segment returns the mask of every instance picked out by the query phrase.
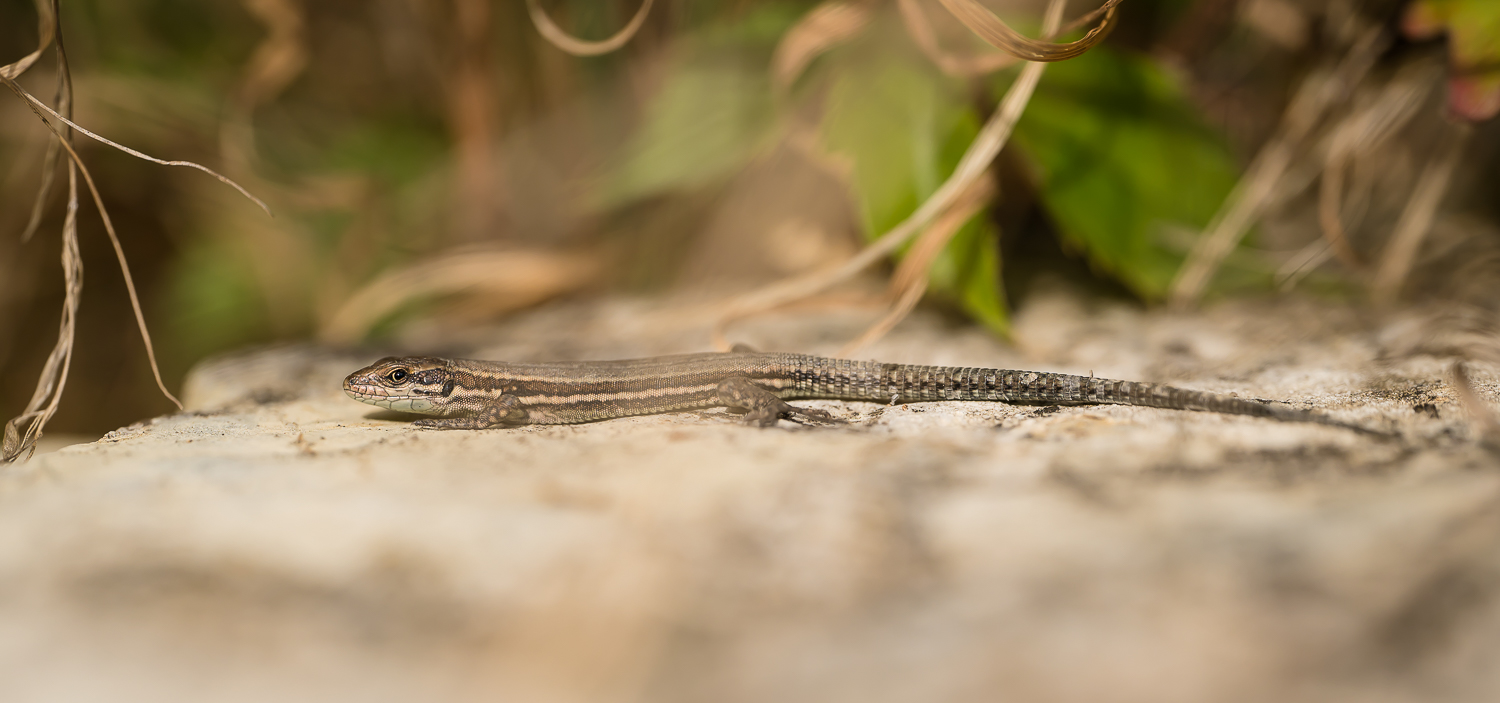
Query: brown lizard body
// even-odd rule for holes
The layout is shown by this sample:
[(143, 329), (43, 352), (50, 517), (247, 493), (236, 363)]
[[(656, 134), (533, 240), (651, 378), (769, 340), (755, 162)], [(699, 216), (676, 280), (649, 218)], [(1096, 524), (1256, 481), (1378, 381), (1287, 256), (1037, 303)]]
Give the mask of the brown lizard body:
[(829, 399), (901, 403), (949, 400), (1038, 405), (1115, 404), (1213, 412), (1334, 426), (1380, 434), (1316, 413), (1277, 404), (1163, 385), (1055, 373), (963, 367), (926, 366), (844, 360), (789, 353), (730, 352), (681, 355), (622, 361), (512, 363), (429, 357), (385, 358), (346, 377), (343, 388), (354, 399), (389, 409), (435, 416), (415, 423), (426, 428), (477, 429), (499, 426), (579, 423), (622, 417), (725, 406), (745, 411), (747, 423), (768, 426), (785, 417), (834, 422), (826, 412), (791, 406), (787, 399)]

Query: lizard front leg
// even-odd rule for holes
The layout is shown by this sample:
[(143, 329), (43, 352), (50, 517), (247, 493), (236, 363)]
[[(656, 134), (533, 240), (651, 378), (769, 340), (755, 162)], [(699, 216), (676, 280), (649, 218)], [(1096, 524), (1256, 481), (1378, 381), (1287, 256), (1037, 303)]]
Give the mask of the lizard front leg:
[(823, 410), (800, 408), (787, 403), (770, 391), (754, 384), (744, 377), (734, 376), (722, 380), (717, 387), (718, 402), (726, 407), (742, 409), (746, 412), (745, 423), (765, 427), (773, 426), (779, 419), (798, 417), (814, 421), (832, 423), (841, 422)]
[(525, 424), (527, 420), (527, 411), (521, 407), (518, 397), (512, 395), (503, 395), (491, 402), (486, 404), (472, 414), (466, 416), (447, 418), (433, 418), (418, 420), (413, 423), (415, 426), (432, 429), (483, 429), (503, 425)]

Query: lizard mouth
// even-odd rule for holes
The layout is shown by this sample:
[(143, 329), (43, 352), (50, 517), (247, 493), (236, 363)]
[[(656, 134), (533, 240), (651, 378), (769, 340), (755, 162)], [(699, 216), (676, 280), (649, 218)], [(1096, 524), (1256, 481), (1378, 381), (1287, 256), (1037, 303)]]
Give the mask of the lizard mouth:
[(426, 414), (436, 414), (435, 406), (429, 398), (394, 392), (390, 389), (377, 384), (350, 383), (347, 379), (344, 383), (344, 392), (355, 400), (396, 411)]

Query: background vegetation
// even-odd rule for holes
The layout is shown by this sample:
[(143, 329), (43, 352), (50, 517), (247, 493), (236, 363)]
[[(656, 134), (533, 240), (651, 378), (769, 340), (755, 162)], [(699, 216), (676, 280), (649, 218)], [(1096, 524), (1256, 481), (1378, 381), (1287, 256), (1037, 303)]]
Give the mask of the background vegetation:
[[(201, 357), (250, 344), (313, 338), (346, 345), (394, 335), (413, 318), (467, 324), (551, 297), (700, 289), (731, 292), (828, 265), (897, 224), (940, 187), (1018, 74), (936, 2), (847, 2), (841, 25), (808, 21), (824, 4), (786, 0), (660, 0), (622, 50), (589, 59), (567, 55), (538, 33), (519, 0), (64, 0), (60, 15), (73, 75), (79, 124), (161, 158), (194, 160), (226, 173), (269, 202), (274, 219), (202, 173), (153, 166), (88, 141), (77, 142), (125, 243), (169, 388)], [(1193, 304), (1206, 295), (1260, 295), (1291, 288), (1372, 303), (1433, 298), (1486, 305), (1486, 289), (1455, 289), (1454, 262), (1473, 264), (1496, 246), (1497, 131), (1488, 119), (1500, 105), (1500, 7), (1480, 1), (1127, 0), (1105, 46), (1049, 67), (1007, 146), (929, 264), (928, 300), (1006, 335), (1008, 315), (1044, 276), (1145, 304)], [(0, 415), (22, 407), (52, 342), (63, 293), (57, 266), (63, 201), (55, 191), (38, 235), (21, 242), (49, 134), (19, 100), (0, 101), (0, 370)], [(79, 225), (85, 285), (71, 381), (51, 431), (95, 434), (172, 408), (155, 390), (111, 251), (88, 204)], [(587, 39), (612, 35), (636, 13), (637, 0), (553, 0), (540, 3), (566, 31)], [(0, 62), (9, 63), (36, 47), (36, 12), (30, 0), (0, 0)], [(1044, 2), (986, 2), (1014, 26), (1036, 36)], [(51, 56), (19, 81), (36, 96), (52, 95)], [(1205, 276), (1198, 290), (1182, 280), (1194, 256)], [(802, 40), (806, 61), (786, 68)], [(1423, 183), (1437, 194), (1422, 212)], [(1072, 3), (1070, 18), (1095, 8)]]

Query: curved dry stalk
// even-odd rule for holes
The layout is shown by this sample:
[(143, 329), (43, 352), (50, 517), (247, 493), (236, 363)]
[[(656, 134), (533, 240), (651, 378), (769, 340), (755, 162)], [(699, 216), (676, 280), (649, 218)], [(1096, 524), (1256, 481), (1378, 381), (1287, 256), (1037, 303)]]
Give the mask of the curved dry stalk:
[[(1102, 21), (1077, 41), (1061, 44), (1032, 39), (1013, 30), (977, 0), (939, 0), (952, 14), (977, 35), (992, 45), (1023, 60), (1037, 62), (1051, 62), (1069, 59), (1081, 55), (1103, 40), (1112, 28), (1117, 16), (1116, 7), (1123, 0), (1106, 0), (1099, 10), (1103, 13)], [(1043, 29), (1043, 34), (1048, 35), (1055, 31), (1057, 24)]]
[(580, 254), (537, 250), (503, 249), (454, 252), (382, 274), (353, 293), (323, 325), (320, 336), (323, 341), (336, 344), (356, 343), (377, 323), (413, 300), (482, 292), (493, 301), (503, 302), (508, 309), (521, 308), (578, 288), (595, 278), (601, 267), (599, 260)]
[[(71, 162), (69, 168), (69, 198), (63, 228), (61, 261), (64, 271), (65, 295), (57, 340), (38, 379), (36, 389), (24, 412), (5, 423), (3, 438), (0, 442), (0, 462), (10, 462), (25, 458), (29, 459), (46, 425), (58, 408), (70, 369), (77, 315), (83, 280), (82, 260), (78, 250), (77, 221), (78, 200), (76, 170)], [(16, 429), (23, 424), (27, 425), (24, 433)]]
[[(160, 391), (181, 410), (183, 405), (164, 385), (154, 353), (154, 348), (144, 318), (137, 293), (123, 248), (97, 188), (88, 170), (61, 130), (33, 107), (33, 111), (52, 130), (82, 176), (99, 211), (102, 222), (116, 254), (127, 291), (154, 377)], [(30, 99), (28, 104), (45, 106), (23, 90), (13, 81), (8, 78), (0, 77), (0, 81), (13, 91)], [(47, 108), (48, 112), (61, 119), (59, 115)], [(85, 131), (75, 125), (75, 129)]]
[(54, 4), (56, 0), (34, 0), (38, 14), (38, 24), (39, 40), (38, 47), (32, 52), (12, 63), (0, 66), (0, 76), (9, 79), (17, 78), (30, 68), (40, 57), (50, 45), (56, 33), (55, 28), (56, 17)]
[(556, 25), (540, 6), (538, 0), (527, 0), (529, 15), (535, 27), (541, 35), (557, 48), (574, 56), (585, 57), (602, 55), (616, 50), (631, 40), (643, 24), (654, 1), (645, 0), (627, 25), (613, 36), (601, 41), (580, 40), (570, 35)]
[[(76, 169), (69, 163), (69, 194), (62, 232), (61, 262), (64, 269), (65, 295), (57, 339), (40, 375), (32, 397), (22, 414), (6, 422), (0, 445), (0, 461), (11, 462), (24, 455), (29, 458), (46, 425), (58, 408), (70, 366), (83, 278), (82, 260), (78, 250), (76, 215), (78, 207)], [(0, 68), (0, 77), (10, 81), (22, 74), (37, 60), (49, 44), (55, 43), (57, 58), (56, 98), (62, 113), (72, 114), (72, 87), (66, 54), (56, 20), (58, 13), (58, 0), (37, 0), (39, 35), (39, 48), (21, 60)], [(49, 140), (41, 186), (34, 201), (31, 218), (21, 238), (26, 242), (37, 229), (53, 182), (60, 151), (57, 141)], [(22, 424), (27, 425), (24, 434), (16, 429)], [(65, 131), (65, 139), (72, 134)]]
[(811, 10), (786, 33), (776, 47), (771, 64), (773, 84), (785, 91), (815, 58), (830, 49), (858, 35), (869, 23), (873, 15), (874, 3), (870, 0), (828, 0)]
[(1371, 296), (1375, 303), (1386, 306), (1394, 301), (1409, 272), (1421, 243), (1430, 229), (1438, 206), (1447, 190), (1452, 175), (1463, 154), (1463, 148), (1471, 131), (1467, 125), (1458, 125), (1449, 139), (1445, 150), (1430, 161), (1424, 169), (1385, 249), (1371, 285)]
[(995, 194), (993, 178), (982, 178), (967, 191), (915, 241), (892, 275), (888, 296), (894, 300), (886, 314), (836, 353), (836, 357), (851, 356), (884, 336), (909, 315), (929, 286), (931, 264), (966, 222), (982, 211)]
[(916, 0), (898, 0), (898, 8), (909, 36), (923, 53), (948, 76), (968, 77), (986, 74), (1012, 64), (1018, 60), (1014, 55), (1003, 53), (962, 57), (951, 55), (941, 48), (930, 23)]
[[(61, 113), (71, 115), (71, 104), (72, 96), (70, 71), (66, 70), (67, 61), (61, 35), (56, 29), (56, 19), (58, 12), (58, 0), (36, 0), (38, 15), (39, 44), (36, 50), (16, 62), (0, 67), (0, 74), (12, 79), (17, 78), (32, 66), (49, 45), (55, 41), (59, 69), (56, 76), (55, 100)], [(23, 243), (28, 242), (40, 226), (54, 182), (61, 151), (55, 142), (50, 140), (42, 164), (41, 180), (28, 222), (20, 238)]]
[(48, 120), (40, 114), (44, 112), (75, 130), (95, 140), (113, 147), (121, 151), (141, 159), (166, 166), (180, 166), (192, 168), (206, 173), (223, 183), (233, 188), (260, 207), (267, 215), (272, 215), (268, 205), (234, 181), (200, 164), (189, 161), (172, 161), (156, 158), (107, 139), (84, 128), (58, 113), (23, 89), (8, 77), (0, 76), (0, 80), (15, 93), (26, 101), (44, 122)]
[[(991, 73), (1019, 63), (1023, 59), (1008, 53), (986, 54), (970, 56), (956, 56), (942, 49), (926, 15), (916, 0), (898, 0), (898, 7), (909, 35), (921, 51), (946, 74), (955, 77), (974, 77)], [(1045, 39), (1054, 39), (1092, 22), (1111, 9), (1111, 5), (1106, 4), (1045, 35)]]
[[(1024, 67), (1004, 97), (999, 107), (982, 128), (947, 180), (909, 216), (845, 262), (808, 274), (768, 285), (731, 301), (711, 332), (714, 347), (724, 350), (731, 348), (725, 332), (733, 321), (779, 307), (789, 302), (815, 294), (852, 277), (894, 251), (945, 210), (982, 176), (1008, 139), (1030, 98), (1045, 68), (1045, 63), (1033, 62)], [(1044, 21), (1044, 32), (1054, 31), (1060, 24), (1065, 4), (1063, 0), (1051, 0)]]

